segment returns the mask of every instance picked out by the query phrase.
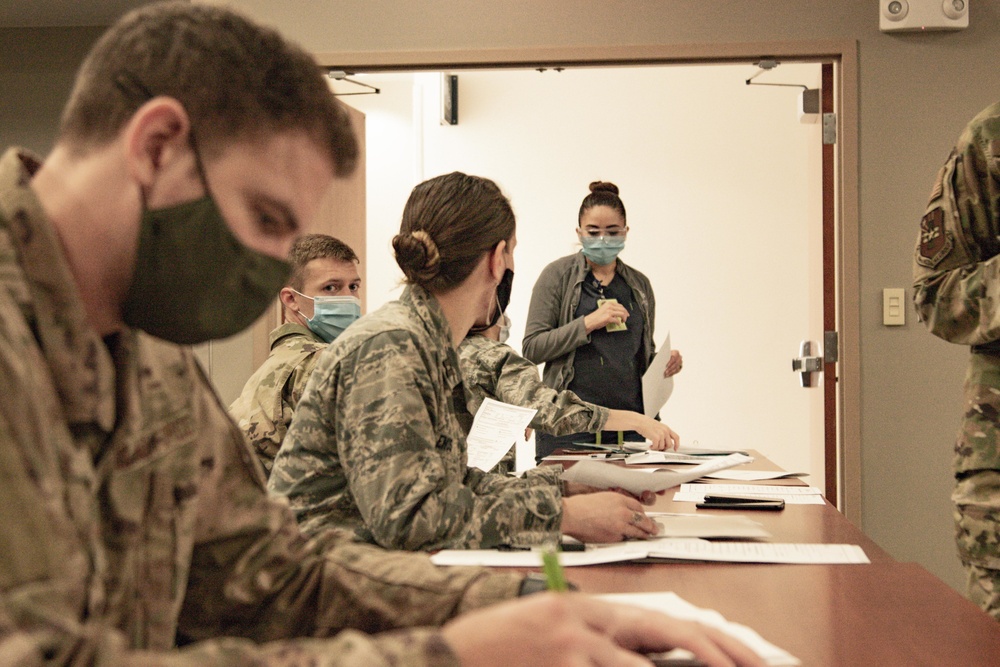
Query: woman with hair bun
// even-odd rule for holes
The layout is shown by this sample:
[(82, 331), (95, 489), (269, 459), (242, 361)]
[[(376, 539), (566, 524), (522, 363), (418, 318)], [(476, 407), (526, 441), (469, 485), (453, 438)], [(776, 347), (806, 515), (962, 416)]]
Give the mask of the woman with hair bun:
[[(617, 256), (624, 247), (628, 229), (625, 209), (616, 184), (597, 181), (590, 184), (590, 192), (579, 208), (577, 235), (583, 247), (580, 252), (554, 261), (543, 270), (533, 289), (523, 343), (523, 356), (537, 364), (545, 363), (543, 378), (545, 384), (557, 390), (571, 390), (585, 401), (615, 409), (643, 413), (642, 376), (655, 355), (653, 332), (655, 314), (655, 301), (651, 284), (645, 275), (622, 262)], [(536, 458), (540, 460), (559, 448), (570, 448), (577, 443), (595, 443), (599, 434), (603, 443), (615, 443), (620, 435), (616, 431), (555, 436), (542, 433), (536, 434)], [(673, 349), (665, 371), (666, 378), (682, 370), (682, 356)], [(626, 441), (644, 441), (646, 434), (634, 430), (623, 432)], [(668, 445), (677, 448), (677, 434), (670, 430)]]
[(397, 549), (488, 548), (503, 545), (529, 545), (558, 541), (561, 532), (592, 543), (653, 536), (658, 529), (634, 497), (561, 483), (556, 469), (533, 470), (519, 479), (468, 468), (465, 434), (458, 417), (466, 408), (457, 348), (477, 320), (492, 321), (499, 285), (514, 271), (515, 219), (508, 200), (491, 180), (454, 172), (417, 185), (404, 208), (401, 227), (392, 244), (407, 286), (400, 298), (353, 323), (323, 354), (306, 388), (294, 420), (274, 464), (268, 488), (287, 497), (305, 533), (313, 536), (331, 525), (350, 529), (355, 539)]

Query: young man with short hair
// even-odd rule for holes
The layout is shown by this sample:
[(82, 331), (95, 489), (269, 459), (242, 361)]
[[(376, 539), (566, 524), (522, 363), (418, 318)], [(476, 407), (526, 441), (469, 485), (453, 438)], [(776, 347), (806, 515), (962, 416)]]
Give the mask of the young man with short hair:
[(292, 269), (289, 279), (279, 293), (285, 322), (269, 334), (270, 355), (248, 380), (241, 394), (230, 406), (230, 413), (246, 436), (268, 474), (320, 352), (362, 313), (358, 295), (361, 281), (356, 252), (340, 240), (326, 234), (310, 234), (297, 239), (289, 256)]

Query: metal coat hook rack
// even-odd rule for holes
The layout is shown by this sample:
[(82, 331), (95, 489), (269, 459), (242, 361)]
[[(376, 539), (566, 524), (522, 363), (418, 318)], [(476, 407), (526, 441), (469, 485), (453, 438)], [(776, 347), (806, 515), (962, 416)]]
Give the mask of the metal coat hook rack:
[(340, 70), (329, 70), (328, 75), (330, 78), (338, 81), (345, 81), (349, 83), (369, 89), (366, 91), (351, 92), (345, 93), (334, 92), (334, 96), (346, 96), (357, 95), (380, 94), (379, 88), (357, 80), (349, 78), (353, 73)]

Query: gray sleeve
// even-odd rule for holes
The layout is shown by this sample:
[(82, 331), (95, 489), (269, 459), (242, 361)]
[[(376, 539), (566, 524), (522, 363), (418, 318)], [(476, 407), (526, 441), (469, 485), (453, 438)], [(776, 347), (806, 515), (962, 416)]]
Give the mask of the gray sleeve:
[(583, 317), (573, 319), (566, 323), (561, 323), (561, 313), (564, 296), (561, 284), (560, 267), (555, 264), (549, 264), (542, 272), (533, 289), (522, 347), (523, 356), (535, 364), (544, 363), (565, 355), (590, 341), (590, 337), (586, 331)]

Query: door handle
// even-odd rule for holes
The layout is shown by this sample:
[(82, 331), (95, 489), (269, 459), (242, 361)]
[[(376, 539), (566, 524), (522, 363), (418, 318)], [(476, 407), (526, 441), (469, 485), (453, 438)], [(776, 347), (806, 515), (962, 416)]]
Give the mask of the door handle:
[(799, 356), (792, 359), (792, 371), (800, 373), (800, 381), (802, 387), (808, 387), (815, 386), (813, 383), (813, 373), (820, 372), (823, 370), (823, 356), (818, 356), (819, 352), (818, 345), (812, 341), (801, 341), (800, 347)]

